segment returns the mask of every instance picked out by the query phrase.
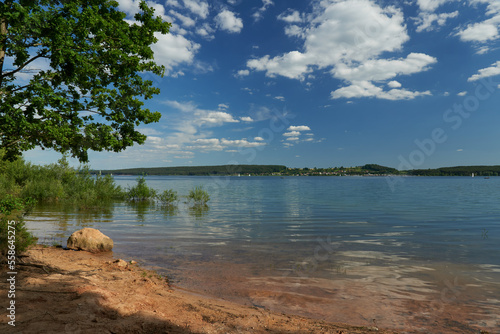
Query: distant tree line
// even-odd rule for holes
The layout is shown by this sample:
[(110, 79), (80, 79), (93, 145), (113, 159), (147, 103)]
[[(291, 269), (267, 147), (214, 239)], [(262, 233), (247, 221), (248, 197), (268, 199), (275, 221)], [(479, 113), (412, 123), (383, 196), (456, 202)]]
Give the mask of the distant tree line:
[[(100, 171), (102, 174), (125, 175), (171, 175), (190, 176), (199, 175), (203, 176), (220, 175), (222, 176), (227, 175), (239, 175), (237, 174), (246, 175), (250, 174), (253, 175), (267, 175), (280, 173), (286, 170), (286, 166), (280, 165), (220, 165), (218, 166), (196, 166), (174, 167), (139, 168), (135, 168), (114, 170), (106, 170)], [(94, 173), (99, 172), (99, 171), (94, 171)]]
[(207, 166), (162, 167), (150, 168), (136, 168), (98, 171), (94, 170), (93, 173), (97, 174), (130, 175), (154, 175), (205, 176), (250, 175), (254, 176), (261, 175), (269, 175), (292, 176), (300, 175), (305, 176), (333, 176), (356, 175), (400, 175), (423, 176), (471, 176), (472, 172), (476, 176), (500, 176), (500, 166), (469, 166), (445, 167), (434, 169), (419, 169), (402, 171), (389, 167), (376, 164), (366, 164), (362, 166), (349, 167), (307, 168), (290, 168), (283, 165), (229, 165)]
[(500, 176), (500, 166), (458, 166), (456, 167), (445, 167), (434, 169), (422, 169), (406, 171), (406, 174), (410, 175), (421, 176), (471, 176), (473, 172), (475, 176)]

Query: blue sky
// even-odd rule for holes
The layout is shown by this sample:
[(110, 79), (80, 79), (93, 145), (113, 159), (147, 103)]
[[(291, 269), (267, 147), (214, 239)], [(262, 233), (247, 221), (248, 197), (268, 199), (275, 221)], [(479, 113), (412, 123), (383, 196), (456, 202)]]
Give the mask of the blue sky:
[[(409, 0), (405, 1), (339, 0), (310, 1), (248, 0), (208, 1), (198, 0), (169, 0), (152, 2), (157, 14), (173, 24), (169, 35), (161, 36), (154, 48), (156, 61), (168, 69), (164, 78), (144, 74), (161, 88), (161, 93), (146, 103), (147, 107), (162, 113), (161, 122), (139, 127), (148, 137), (147, 144), (134, 146), (120, 153), (90, 153), (90, 166), (99, 169), (138, 167), (231, 164), (282, 164), (292, 167), (356, 166), (371, 162), (401, 169), (464, 165), (500, 164), (500, 2), (496, 0)], [(24, 154), (27, 159), (36, 163), (51, 163), (61, 156), (54, 152), (34, 150)], [(138, 8), (138, 0), (119, 0), (120, 6), (131, 21)]]

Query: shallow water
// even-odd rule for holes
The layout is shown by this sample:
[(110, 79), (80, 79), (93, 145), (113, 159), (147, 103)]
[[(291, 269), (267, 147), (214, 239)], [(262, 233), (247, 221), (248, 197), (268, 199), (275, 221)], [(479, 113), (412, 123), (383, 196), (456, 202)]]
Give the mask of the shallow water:
[[(184, 196), (197, 185), (203, 185), (211, 196), (208, 209), (201, 211), (192, 210), (182, 199), (175, 210), (149, 206), (118, 203), (99, 213), (67, 212), (54, 206), (38, 208), (28, 220), (28, 225), (44, 242), (63, 243), (72, 232), (82, 227), (95, 227), (113, 239), (115, 243), (114, 252), (125, 258), (133, 258), (170, 276), (177, 286), (260, 307), (355, 324), (396, 328), (419, 332), (431, 331), (445, 333), (447, 328), (460, 328), (465, 333), (471, 328), (481, 328), (495, 332), (500, 326), (500, 178), (430, 177), (409, 177), (395, 178), (373, 177), (185, 177), (151, 176), (146, 178), (149, 186), (159, 190), (174, 189)], [(115, 179), (122, 186), (135, 185), (135, 177), (120, 176)], [(446, 323), (435, 319), (450, 319)]]

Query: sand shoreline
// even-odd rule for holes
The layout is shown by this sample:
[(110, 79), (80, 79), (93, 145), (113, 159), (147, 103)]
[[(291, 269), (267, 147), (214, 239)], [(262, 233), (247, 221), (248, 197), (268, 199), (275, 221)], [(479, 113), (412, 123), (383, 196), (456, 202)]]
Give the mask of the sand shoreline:
[(7, 316), (9, 285), (7, 281), (8, 268), (3, 267), (0, 293), (3, 297), (0, 325), (3, 332), (22, 333), (242, 333), (395, 333), (397, 332), (373, 327), (363, 327), (332, 323), (297, 316), (274, 313), (261, 308), (244, 306), (229, 302), (200, 295), (170, 286), (167, 279), (154, 272), (123, 261), (117, 262), (112, 253), (94, 254), (82, 251), (70, 251), (52, 247), (36, 246), (28, 251), (21, 261), (36, 266), (27, 266), (20, 263), (16, 264), (15, 328), (7, 323), (11, 321)]

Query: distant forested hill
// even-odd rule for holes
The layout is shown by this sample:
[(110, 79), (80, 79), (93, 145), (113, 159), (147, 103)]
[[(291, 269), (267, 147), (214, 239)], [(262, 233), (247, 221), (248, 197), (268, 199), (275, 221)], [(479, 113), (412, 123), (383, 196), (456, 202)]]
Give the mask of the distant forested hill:
[(458, 166), (456, 167), (445, 167), (434, 169), (423, 169), (407, 171), (407, 175), (426, 176), (469, 176), (473, 173), (477, 176), (496, 176), (500, 175), (500, 166)]
[(174, 167), (141, 168), (136, 168), (100, 171), (103, 173), (101, 174), (126, 175), (141, 175), (145, 174), (150, 175), (226, 175), (248, 174), (255, 175), (279, 173), (286, 170), (286, 166), (278, 165), (221, 165), (219, 166), (196, 166)]

